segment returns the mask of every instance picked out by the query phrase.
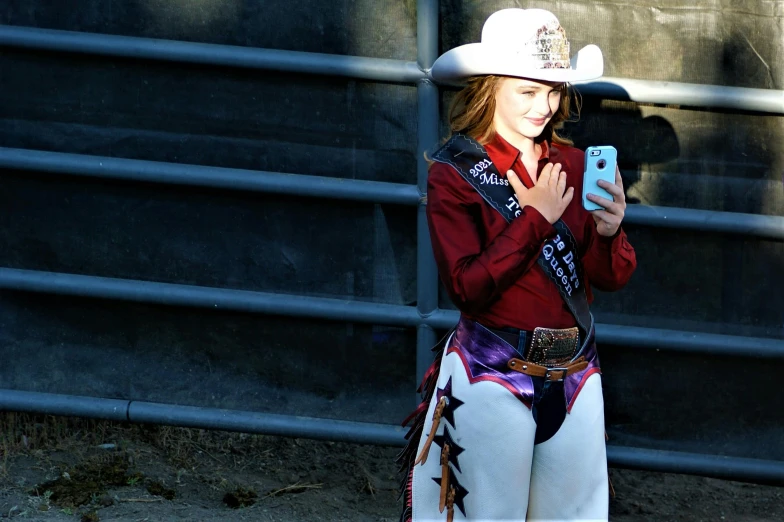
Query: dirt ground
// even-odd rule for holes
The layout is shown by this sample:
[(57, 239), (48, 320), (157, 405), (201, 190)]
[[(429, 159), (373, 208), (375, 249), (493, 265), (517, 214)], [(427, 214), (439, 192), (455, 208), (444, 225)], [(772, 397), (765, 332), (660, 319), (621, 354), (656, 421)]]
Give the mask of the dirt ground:
[[(0, 520), (11, 519), (44, 521), (211, 522), (267, 521), (272, 522), (296, 521), (397, 522), (400, 509), (397, 494), (399, 476), (394, 461), (398, 449), (166, 427), (130, 426), (103, 422), (1, 413), (0, 426)], [(784, 520), (784, 489), (686, 476), (619, 470), (611, 470), (617, 496), (611, 502), (611, 520), (619, 522), (644, 521), (690, 521), (779, 522)]]

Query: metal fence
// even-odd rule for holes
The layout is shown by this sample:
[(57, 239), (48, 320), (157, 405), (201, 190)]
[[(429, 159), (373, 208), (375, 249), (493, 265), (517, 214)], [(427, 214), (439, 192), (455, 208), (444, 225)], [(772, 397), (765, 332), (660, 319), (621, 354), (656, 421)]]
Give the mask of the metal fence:
[[(0, 168), (49, 173), (64, 176), (108, 178), (157, 183), (417, 206), (417, 307), (67, 274), (4, 268), (0, 268), (0, 289), (171, 305), (413, 327), (417, 328), (417, 378), (432, 361), (431, 347), (437, 342), (436, 329), (450, 328), (457, 320), (457, 312), (438, 308), (438, 276), (431, 250), (425, 212), (427, 165), (422, 154), (438, 141), (438, 88), (428, 74), (438, 52), (438, 0), (417, 0), (417, 62), (249, 48), (20, 27), (0, 26), (0, 46), (64, 53), (77, 53), (148, 60), (347, 77), (361, 80), (415, 84), (418, 92), (418, 152), (417, 185), (410, 185), (111, 158), (0, 147)], [(134, 401), (7, 390), (0, 390), (0, 409), (190, 427), (227, 430), (395, 446), (403, 445), (404, 428), (386, 425)], [(606, 78), (580, 84), (583, 95), (641, 102), (720, 108), (784, 115), (783, 91)], [(607, 447), (610, 466), (684, 473), (758, 482), (784, 483), (784, 462), (611, 446)], [(597, 340), (602, 343), (685, 352), (760, 358), (784, 358), (784, 342), (770, 339), (597, 324)], [(637, 225), (701, 230), (784, 240), (784, 217), (635, 205), (628, 207), (626, 221)]]

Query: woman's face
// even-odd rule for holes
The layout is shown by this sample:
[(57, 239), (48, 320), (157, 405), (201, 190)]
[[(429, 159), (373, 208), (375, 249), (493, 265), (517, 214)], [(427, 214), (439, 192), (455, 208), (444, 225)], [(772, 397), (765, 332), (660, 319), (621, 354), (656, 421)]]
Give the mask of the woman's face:
[(561, 83), (507, 77), (500, 80), (496, 93), (496, 105), (493, 123), (496, 131), (505, 139), (511, 143), (516, 144), (527, 139), (534, 139), (540, 136), (548, 123), (559, 108), (561, 96), (560, 89)]

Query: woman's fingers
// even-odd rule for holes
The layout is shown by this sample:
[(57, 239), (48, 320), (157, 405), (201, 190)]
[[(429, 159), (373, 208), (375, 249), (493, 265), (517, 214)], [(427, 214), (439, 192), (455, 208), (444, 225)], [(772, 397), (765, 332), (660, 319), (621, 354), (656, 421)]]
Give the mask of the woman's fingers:
[(567, 177), (565, 172), (561, 171), (559, 174), (556, 188), (558, 196), (563, 196), (566, 189), (566, 177)]
[(616, 166), (615, 185), (619, 187), (620, 187), (621, 191), (623, 191), (623, 182), (620, 171), (617, 165)]
[(542, 170), (539, 174), (536, 181), (536, 185), (545, 187), (549, 184), (553, 167), (553, 165), (548, 163)]
[(617, 216), (605, 210), (595, 210), (590, 212), (592, 213), (595, 219), (598, 218), (597, 225), (602, 226), (614, 226), (618, 220)]
[(548, 180), (548, 183), (551, 188), (555, 188), (559, 182), (561, 171), (561, 164), (555, 164), (550, 171), (550, 176)]
[(616, 202), (594, 194), (587, 194), (587, 198), (591, 201), (603, 207), (605, 211), (611, 214), (618, 216), (622, 218), (625, 212), (625, 205), (619, 204), (616, 200)]
[(603, 180), (600, 180), (596, 183), (602, 188), (612, 195), (615, 202), (625, 204), (625, 195), (623, 187), (623, 181), (617, 166), (616, 165), (615, 183), (610, 183)]
[(524, 193), (527, 189), (516, 175), (513, 170), (507, 170), (507, 178), (515, 193), (518, 194)]
[(613, 196), (615, 202), (625, 202), (625, 197), (622, 186), (620, 187), (616, 184), (609, 183), (603, 180), (598, 180), (597, 184)]
[(613, 201), (603, 197), (597, 195), (592, 193), (588, 193), (586, 197), (591, 201), (599, 205), (608, 210), (614, 205)]
[(564, 208), (569, 205), (569, 204), (572, 200), (574, 195), (574, 187), (569, 187), (566, 191), (564, 196), (563, 199), (564, 204)]

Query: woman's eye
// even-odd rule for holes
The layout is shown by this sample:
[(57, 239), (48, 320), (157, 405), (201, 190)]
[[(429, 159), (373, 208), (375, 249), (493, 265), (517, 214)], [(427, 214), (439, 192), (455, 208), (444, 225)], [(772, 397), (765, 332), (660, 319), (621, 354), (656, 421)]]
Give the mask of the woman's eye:
[(525, 96), (530, 97), (534, 96), (535, 93), (531, 91), (528, 91), (521, 93)]

